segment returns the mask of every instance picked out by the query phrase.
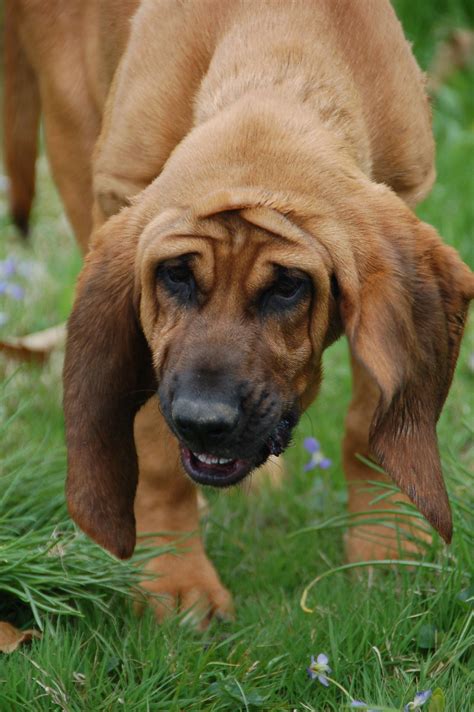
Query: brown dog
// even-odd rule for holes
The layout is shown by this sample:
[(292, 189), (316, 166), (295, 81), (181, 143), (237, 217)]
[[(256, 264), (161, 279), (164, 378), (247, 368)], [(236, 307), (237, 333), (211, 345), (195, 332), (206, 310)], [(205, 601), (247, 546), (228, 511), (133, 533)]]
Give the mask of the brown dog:
[[(183, 609), (200, 602), (210, 613), (229, 614), (231, 598), (206, 557), (199, 537), (195, 482), (220, 487), (233, 484), (287, 446), (292, 428), (319, 391), (321, 352), (344, 332), (353, 354), (354, 396), (347, 419), (344, 454), (351, 512), (368, 509), (370, 496), (360, 488), (367, 479), (382, 478), (355, 458), (356, 452), (375, 458), (448, 542), (451, 537), (451, 515), (440, 467), (435, 427), (452, 379), (469, 299), (474, 295), (474, 278), (455, 252), (409, 210), (428, 193), (434, 179), (433, 143), (424, 81), (388, 2), (337, 0), (188, 0), (59, 1), (17, 0), (9, 6), (8, 56), (22, 59), (10, 64), (7, 91), (7, 153), (17, 221), (25, 226), (30, 197), (15, 198), (35, 159), (30, 148), (18, 163), (13, 149), (29, 141), (42, 101), (49, 158), (69, 216), (81, 244), (89, 247), (70, 324), (63, 381), (69, 467), (67, 494), (71, 515), (92, 538), (121, 558), (132, 555), (137, 530), (193, 533), (181, 558), (159, 557), (150, 566), (162, 576), (146, 586), (179, 600)], [(347, 542), (350, 559), (397, 553), (396, 533), (374, 525), (353, 530)], [(24, 108), (24, 126), (12, 119), (15, 101)], [(87, 245), (93, 220), (96, 230)]]

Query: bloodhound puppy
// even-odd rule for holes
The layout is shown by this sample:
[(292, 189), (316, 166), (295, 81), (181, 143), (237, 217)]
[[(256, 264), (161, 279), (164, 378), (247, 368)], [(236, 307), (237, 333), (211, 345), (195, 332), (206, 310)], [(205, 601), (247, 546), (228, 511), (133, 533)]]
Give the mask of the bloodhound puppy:
[[(230, 615), (232, 600), (205, 554), (199, 534), (196, 484), (227, 488), (285, 450), (298, 419), (318, 394), (323, 350), (344, 333), (351, 347), (354, 387), (343, 446), (351, 512), (369, 508), (370, 495), (362, 488), (366, 480), (385, 479), (355, 456), (360, 452), (378, 463), (448, 543), (452, 535), (451, 516), (437, 449), (436, 424), (453, 376), (469, 300), (474, 294), (474, 277), (453, 249), (444, 245), (433, 228), (417, 219), (411, 209), (429, 193), (435, 174), (430, 110), (423, 78), (388, 0), (102, 0), (48, 0), (17, 0), (8, 4), (6, 135), (15, 215), (26, 226), (30, 185), (34, 155), (32, 135), (42, 106), (49, 159), (69, 217), (86, 256), (70, 321), (64, 372), (64, 401), (68, 455), (67, 499), (71, 516), (87, 534), (118, 557), (131, 557), (138, 532), (172, 531), (187, 534), (182, 557), (161, 556), (149, 564), (160, 577), (145, 584), (149, 590), (166, 594), (185, 609), (199, 602), (210, 614)], [(352, 528), (346, 544), (350, 560), (397, 554), (397, 535), (379, 525)], [(390, 499), (377, 503), (377, 509), (394, 507)]]

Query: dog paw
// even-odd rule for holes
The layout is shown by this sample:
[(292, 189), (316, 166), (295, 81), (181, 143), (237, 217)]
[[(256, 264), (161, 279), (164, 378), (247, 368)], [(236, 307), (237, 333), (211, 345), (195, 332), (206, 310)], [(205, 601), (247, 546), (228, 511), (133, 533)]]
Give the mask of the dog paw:
[[(232, 596), (222, 583), (215, 569), (203, 550), (174, 554), (165, 554), (154, 559), (145, 567), (148, 573), (153, 572), (154, 578), (143, 582), (141, 586), (145, 594), (146, 601), (154, 610), (156, 617), (160, 622), (176, 614), (182, 614), (181, 623), (191, 625), (199, 630), (204, 630), (213, 618), (220, 620), (234, 620), (234, 610)], [(137, 601), (137, 608), (141, 609), (145, 601)]]
[(418, 514), (411, 512), (412, 506), (405, 495), (397, 493), (374, 502), (372, 501), (373, 495), (364, 489), (354, 489), (349, 492), (348, 509), (352, 514), (359, 515), (361, 520), (367, 520), (364, 524), (357, 524), (357, 518), (345, 534), (345, 545), (346, 559), (351, 563), (380, 560), (416, 559), (425, 553), (432, 540), (432, 534), (426, 521), (420, 518)]
[(393, 518), (389, 526), (379, 525), (362, 525), (353, 527), (345, 534), (345, 546), (346, 558), (349, 563), (353, 563), (365, 561), (383, 560), (414, 559), (418, 558), (424, 554), (432, 539), (431, 535), (427, 528), (423, 528), (418, 519), (416, 521), (416, 528), (405, 522), (401, 525), (394, 525)]

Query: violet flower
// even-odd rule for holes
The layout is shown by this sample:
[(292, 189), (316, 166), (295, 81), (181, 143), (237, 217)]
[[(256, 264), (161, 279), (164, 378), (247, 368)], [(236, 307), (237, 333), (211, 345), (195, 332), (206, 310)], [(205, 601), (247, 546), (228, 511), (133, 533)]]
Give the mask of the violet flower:
[(303, 446), (310, 455), (310, 459), (304, 466), (304, 471), (307, 472), (317, 467), (323, 469), (327, 469), (331, 464), (331, 460), (322, 454), (319, 442), (314, 437), (308, 437), (303, 441)]
[(307, 669), (308, 676), (312, 679), (317, 678), (319, 682), (325, 686), (329, 686), (329, 682), (326, 676), (326, 673), (331, 673), (331, 669), (328, 664), (328, 657), (324, 653), (320, 653), (316, 659), (311, 655), (311, 661), (309, 666)]
[(8, 278), (14, 275), (17, 271), (17, 267), (16, 262), (13, 258), (9, 257), (4, 260), (0, 260), (0, 277), (4, 278)]
[(432, 695), (432, 691), (430, 689), (423, 691), (417, 692), (413, 701), (409, 702), (404, 708), (404, 712), (409, 712), (410, 710), (414, 710), (418, 709), (425, 704)]
[(16, 283), (11, 281), (11, 278), (18, 274), (18, 266), (16, 261), (13, 257), (9, 257), (4, 260), (0, 260), (0, 295), (8, 296), (18, 301), (24, 298), (24, 291), (23, 287)]
[(5, 294), (6, 294), (17, 301), (19, 301), (23, 299), (25, 293), (23, 288), (19, 285), (15, 283), (11, 283), (6, 285)]

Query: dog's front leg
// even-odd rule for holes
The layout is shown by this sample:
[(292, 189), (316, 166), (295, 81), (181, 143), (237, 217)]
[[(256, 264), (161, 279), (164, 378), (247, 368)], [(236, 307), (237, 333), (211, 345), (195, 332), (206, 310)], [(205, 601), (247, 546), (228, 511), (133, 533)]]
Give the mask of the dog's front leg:
[(157, 577), (143, 583), (144, 590), (160, 597), (150, 599), (159, 620), (178, 611), (190, 611), (189, 615), (200, 628), (205, 628), (211, 617), (231, 618), (233, 614), (232, 599), (206, 555), (199, 532), (199, 519), (196, 488), (182, 470), (177, 440), (171, 433), (159, 411), (156, 399), (151, 399), (138, 413), (135, 420), (134, 432), (139, 461), (139, 481), (135, 505), (138, 534), (166, 532), (164, 536), (152, 537), (155, 544), (172, 543), (176, 548), (176, 553), (160, 555), (149, 562), (148, 568)]

